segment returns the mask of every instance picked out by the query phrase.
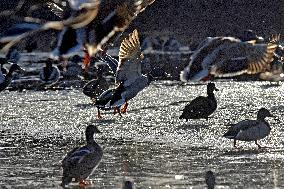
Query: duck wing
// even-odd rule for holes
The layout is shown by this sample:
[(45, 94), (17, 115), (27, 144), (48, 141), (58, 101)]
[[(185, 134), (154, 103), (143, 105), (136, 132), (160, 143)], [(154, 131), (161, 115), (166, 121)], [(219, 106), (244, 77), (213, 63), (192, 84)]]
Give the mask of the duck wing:
[(89, 0), (84, 1), (79, 1), (76, 4), (77, 1), (69, 1), (74, 3), (74, 5), (70, 5), (73, 9), (74, 14), (66, 19), (59, 21), (49, 21), (41, 25), (41, 27), (37, 29), (28, 32), (22, 33), (24, 34), (19, 35), (7, 44), (0, 51), (5, 52), (14, 45), (23, 39), (27, 37), (39, 33), (37, 32), (41, 32), (52, 29), (55, 30), (62, 30), (68, 27), (75, 29), (81, 28), (86, 26), (87, 25), (95, 19), (99, 10), (100, 0)]
[(94, 168), (98, 165), (102, 157), (102, 152), (101, 148), (97, 149), (91, 149), (86, 146), (84, 146), (80, 148), (79, 147), (74, 149), (70, 152), (67, 155), (62, 161), (63, 173), (64, 176), (74, 177), (78, 177), (80, 176), (84, 177), (88, 177), (91, 173)]
[(231, 126), (228, 130), (223, 136), (226, 138), (233, 139), (242, 131), (249, 130), (247, 129), (253, 128), (258, 126), (259, 122), (260, 121), (254, 120), (244, 120), (236, 124)]
[(202, 41), (198, 47), (196, 51), (191, 55), (189, 65), (185, 67), (185, 69), (181, 72), (180, 76), (180, 80), (186, 82), (190, 81), (188, 80), (198, 81), (209, 75), (209, 70), (214, 60), (216, 55), (215, 51), (219, 52), (222, 48), (226, 47), (231, 44), (235, 43), (240, 42), (240, 40), (232, 37), (209, 37)]
[[(114, 1), (107, 0), (102, 2), (101, 8), (98, 17), (99, 18), (87, 27), (91, 30), (91, 32), (95, 36), (95, 40), (89, 41), (86, 46), (90, 55), (96, 54), (101, 48), (105, 43), (110, 42), (117, 38), (130, 24), (137, 16), (140, 12), (144, 11), (146, 7), (154, 2), (154, 0), (132, 0), (118, 1), (120, 0)], [(112, 8), (112, 11), (109, 11), (109, 8)], [(108, 14), (104, 13), (107, 12)], [(114, 6), (114, 11), (113, 9)]]
[(131, 85), (134, 81), (142, 76), (141, 69), (141, 58), (140, 60), (141, 52), (139, 38), (137, 29), (136, 31), (135, 29), (129, 36), (123, 40), (120, 46), (119, 55), (119, 63), (116, 74), (116, 83), (123, 83), (125, 87)]
[(56, 48), (52, 51), (51, 56), (55, 58), (57, 58), (60, 56), (67, 58), (77, 53), (81, 50), (83, 49), (83, 44), (85, 36), (85, 29), (83, 28), (74, 29), (70, 27), (66, 27), (59, 33), (58, 37), (57, 44)]
[(270, 42), (266, 44), (257, 44), (250, 42), (241, 42), (233, 44), (229, 47), (225, 49), (220, 50), (215, 60), (215, 63), (210, 70), (210, 74), (221, 77), (224, 76), (233, 76), (243, 74), (243, 73), (252, 74), (263, 72), (270, 68), (270, 64), (273, 60), (274, 53), (277, 47), (278, 47), (279, 35), (277, 36), (273, 36)]

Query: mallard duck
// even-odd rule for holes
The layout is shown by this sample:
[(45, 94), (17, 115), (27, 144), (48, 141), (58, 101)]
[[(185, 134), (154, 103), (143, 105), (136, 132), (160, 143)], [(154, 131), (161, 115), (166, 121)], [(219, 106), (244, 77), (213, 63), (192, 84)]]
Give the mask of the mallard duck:
[(114, 113), (120, 112), (121, 107), (121, 113), (125, 113), (128, 105), (128, 101), (133, 98), (141, 91), (150, 84), (152, 79), (151, 74), (146, 75), (142, 75), (141, 70), (141, 62), (144, 57), (141, 52), (138, 31), (134, 30), (131, 34), (123, 40), (120, 46), (119, 55), (119, 59), (118, 66), (116, 72), (116, 82), (117, 88), (108, 90), (101, 95), (97, 98), (95, 104), (98, 109), (98, 118), (100, 118), (100, 114), (99, 109), (107, 109), (114, 108)]
[(70, 0), (68, 2), (70, 6), (70, 12), (73, 12), (71, 16), (61, 21), (53, 21), (47, 22), (37, 29), (29, 32), (26, 32), (7, 44), (1, 51), (5, 51), (24, 38), (35, 33), (45, 31), (51, 29), (62, 31), (59, 37), (57, 48), (53, 54), (59, 57), (79, 49), (83, 50), (83, 47), (87, 49), (89, 55), (92, 56), (97, 53), (99, 49), (101, 49), (102, 45), (115, 38), (116, 35), (124, 31), (138, 14), (143, 11), (146, 7), (154, 2), (154, 0), (137, 0), (115, 1), (85, 0), (80, 1)]
[(107, 81), (103, 76), (102, 70), (99, 68), (96, 73), (96, 78), (88, 82), (83, 88), (83, 92), (84, 94), (92, 99), (94, 99), (100, 95), (109, 88), (109, 85)]
[(63, 187), (69, 184), (72, 180), (73, 179), (75, 179), (75, 181), (80, 182), (80, 185), (87, 185), (88, 183), (86, 180), (93, 172), (99, 164), (102, 158), (103, 152), (102, 148), (95, 142), (93, 135), (96, 133), (101, 133), (96, 126), (92, 125), (88, 125), (85, 132), (86, 138), (86, 145), (81, 147), (77, 147), (70, 151), (65, 157), (62, 161), (63, 175), (61, 184)]
[(191, 101), (190, 104), (186, 105), (181, 116), (178, 118), (182, 119), (186, 119), (186, 121), (189, 119), (199, 119), (203, 118), (208, 119), (208, 116), (212, 114), (216, 109), (217, 107), (217, 103), (216, 99), (214, 95), (214, 90), (217, 91), (219, 90), (216, 88), (214, 83), (208, 83), (207, 88), (207, 96), (208, 97), (200, 96)]
[(192, 80), (192, 81), (207, 80), (214, 76), (217, 77), (233, 76), (243, 74), (245, 73), (250, 74), (254, 74), (262, 72), (270, 68), (270, 64), (273, 60), (274, 52), (278, 46), (277, 44), (279, 40), (279, 35), (273, 36), (271, 40), (267, 44), (263, 43), (261, 44), (254, 41), (242, 41), (239, 39), (231, 37), (218, 37), (208, 38), (200, 44), (197, 50), (191, 55), (191, 59), (189, 65), (181, 72), (180, 79), (185, 82)]
[(223, 135), (226, 138), (230, 139), (234, 139), (234, 147), (236, 147), (236, 142), (237, 140), (244, 141), (255, 141), (255, 144), (259, 147), (257, 148), (261, 148), (261, 146), (256, 141), (264, 138), (269, 135), (271, 129), (269, 123), (265, 121), (266, 116), (267, 117), (273, 117), (273, 115), (267, 109), (263, 108), (262, 108), (258, 111), (257, 115), (257, 119), (255, 120), (244, 120), (230, 127), (227, 132)]
[(52, 65), (53, 64), (53, 60), (49, 59), (46, 62), (46, 63), (45, 67), (42, 68), (40, 72), (40, 76), (39, 74), (40, 79), (44, 85), (50, 85), (54, 84), (58, 81), (60, 76), (60, 72), (58, 68), (57, 67)]
[(12, 64), (7, 74), (5, 75), (2, 74), (2, 71), (0, 71), (0, 92), (4, 90), (7, 86), (8, 87), (11, 82), (13, 77), (13, 73), (16, 71), (22, 72), (24, 71), (21, 67), (16, 64)]
[(131, 181), (125, 181), (124, 180), (123, 185), (121, 189), (133, 189), (134, 187), (133, 186), (133, 182)]
[(211, 171), (207, 171), (205, 175), (205, 181), (207, 185), (207, 189), (214, 189), (216, 183), (215, 180), (215, 176), (213, 172)]

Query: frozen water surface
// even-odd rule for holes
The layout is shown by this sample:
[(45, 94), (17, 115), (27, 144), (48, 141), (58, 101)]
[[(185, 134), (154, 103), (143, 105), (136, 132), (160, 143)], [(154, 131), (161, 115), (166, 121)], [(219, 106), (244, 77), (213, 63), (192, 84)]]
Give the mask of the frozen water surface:
[[(119, 188), (123, 179), (129, 178), (135, 182), (136, 188), (172, 189), (205, 188), (204, 176), (206, 171), (213, 170), (216, 174), (217, 188), (284, 188), (284, 180), (283, 117), (284, 107), (283, 86), (274, 86), (267, 82), (251, 82), (217, 81), (216, 86), (221, 90), (215, 93), (218, 103), (218, 108), (208, 121), (204, 120), (195, 120), (186, 122), (178, 119), (181, 111), (188, 101), (199, 95), (205, 95), (207, 86), (195, 84), (180, 85), (176, 82), (162, 81), (164, 82), (155, 82), (129, 102), (128, 113), (121, 118), (111, 112), (103, 112), (103, 120), (96, 120), (96, 110), (92, 105), (90, 100), (79, 90), (53, 91), (37, 92), (33, 91), (19, 92), (1, 92), (0, 101), (0, 138), (0, 188), (59, 188), (61, 177), (60, 161), (65, 154), (74, 147), (84, 143), (84, 128), (91, 123), (96, 124), (103, 133), (95, 137), (104, 149), (103, 159), (97, 170), (90, 177), (93, 183), (89, 188)], [(268, 108), (277, 117), (268, 119), (272, 127), (271, 134), (259, 144), (268, 147), (260, 150), (252, 143), (239, 142), (240, 149), (234, 149), (231, 141), (222, 137), (228, 125), (246, 118), (255, 118), (257, 110), (262, 107)], [(74, 184), (73, 188), (79, 188)]]

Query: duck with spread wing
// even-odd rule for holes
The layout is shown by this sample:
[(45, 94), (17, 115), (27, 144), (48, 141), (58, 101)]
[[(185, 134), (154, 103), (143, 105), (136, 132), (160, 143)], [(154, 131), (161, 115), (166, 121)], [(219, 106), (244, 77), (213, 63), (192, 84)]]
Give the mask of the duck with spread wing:
[(191, 56), (189, 65), (181, 72), (180, 79), (185, 82), (192, 81), (198, 81), (202, 80), (205, 81), (210, 79), (213, 77), (223, 77), (240, 75), (245, 73), (248, 74), (254, 74), (263, 72), (270, 69), (270, 65), (273, 60), (274, 53), (278, 45), (280, 37), (279, 35), (273, 35), (268, 43), (256, 43), (256, 40), (248, 41), (242, 41), (239, 39), (232, 37), (210, 37), (205, 40), (201, 43), (197, 49)]
[(98, 109), (98, 118), (101, 118), (100, 109), (108, 110), (113, 108), (115, 113), (125, 113), (128, 105), (128, 101), (133, 98), (141, 91), (149, 85), (152, 79), (151, 74), (143, 75), (141, 71), (141, 64), (144, 57), (141, 51), (138, 31), (134, 30), (131, 34), (123, 40), (120, 46), (119, 53), (119, 59), (117, 68), (116, 73), (116, 83), (117, 87), (113, 89), (110, 89), (104, 92), (96, 99), (95, 104)]

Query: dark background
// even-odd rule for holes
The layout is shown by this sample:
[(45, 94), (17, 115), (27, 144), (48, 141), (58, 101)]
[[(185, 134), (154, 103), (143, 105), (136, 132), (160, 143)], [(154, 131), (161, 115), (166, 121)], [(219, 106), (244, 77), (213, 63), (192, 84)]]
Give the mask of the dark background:
[[(266, 38), (275, 33), (283, 34), (284, 12), (284, 0), (157, 0), (154, 3), (138, 16), (131, 25), (130, 30), (136, 28), (144, 34), (147, 35), (171, 35), (175, 36), (181, 41), (183, 45), (195, 45), (207, 36), (232, 35), (238, 36), (243, 30), (248, 29), (255, 30), (257, 34), (261, 35)], [(1, 10), (14, 8), (18, 0), (1, 0)], [(1, 21), (1, 31), (10, 25), (6, 22)], [(52, 17), (52, 15), (43, 15), (46, 16)]]

